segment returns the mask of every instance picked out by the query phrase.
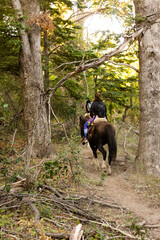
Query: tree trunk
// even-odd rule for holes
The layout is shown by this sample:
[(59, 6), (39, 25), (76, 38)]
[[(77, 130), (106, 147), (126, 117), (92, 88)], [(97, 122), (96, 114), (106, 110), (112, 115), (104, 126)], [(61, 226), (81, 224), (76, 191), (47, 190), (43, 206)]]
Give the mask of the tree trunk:
[[(139, 49), (140, 71), (140, 77), (139, 81), (140, 85), (140, 110), (141, 114), (140, 119), (140, 139), (139, 144), (138, 159), (143, 162), (148, 172), (156, 174), (160, 173), (160, 63), (160, 43), (159, 45), (160, 37), (160, 21), (157, 20), (144, 34), (139, 37)], [(159, 6), (159, 0), (134, 0), (135, 6), (136, 15), (143, 17), (151, 16), (155, 14), (160, 10)]]
[(48, 36), (47, 31), (44, 31), (44, 59), (45, 65), (44, 74), (44, 78), (46, 90), (49, 88), (49, 60), (48, 45)]
[(21, 30), (22, 49), (21, 56), (21, 67), (23, 86), (24, 113), (25, 131), (26, 131), (27, 143), (29, 147), (30, 155), (32, 157), (37, 157), (41, 158), (45, 156), (49, 156), (53, 150), (53, 147), (51, 142), (51, 138), (48, 127), (47, 116), (44, 98), (44, 88), (42, 68), (41, 57), (41, 42), (40, 28), (39, 24), (37, 20), (40, 15), (40, 4), (38, 0), (34, 0), (30, 1), (26, 0), (12, 0), (12, 4), (15, 10), (18, 10), (18, 12), (22, 17), (25, 16), (25, 18), (21, 18), (21, 21), (24, 28), (29, 27), (29, 30)]

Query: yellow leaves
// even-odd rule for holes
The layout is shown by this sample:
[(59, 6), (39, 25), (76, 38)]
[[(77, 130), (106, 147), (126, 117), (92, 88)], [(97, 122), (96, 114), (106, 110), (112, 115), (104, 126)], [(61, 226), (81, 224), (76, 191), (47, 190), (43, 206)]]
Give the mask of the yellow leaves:
[(17, 224), (19, 225), (26, 226), (28, 228), (33, 227), (35, 224), (34, 219), (29, 220), (23, 219), (20, 220), (20, 222), (19, 220)]
[(38, 228), (39, 234), (39, 239), (42, 240), (51, 240), (52, 238), (45, 235), (45, 230), (43, 224), (43, 219), (41, 219), (38, 225), (39, 226), (36, 226), (35, 221), (33, 218), (29, 220), (25, 219), (21, 219), (18, 223), (19, 226), (20, 224), (22, 228), (22, 225), (25, 229), (26, 227), (28, 231), (30, 234), (33, 230), (34, 233), (33, 229)]
[(52, 238), (45, 235), (45, 230), (43, 224), (42, 226), (43, 219), (41, 219), (38, 225), (40, 236), (40, 240), (52, 240)]

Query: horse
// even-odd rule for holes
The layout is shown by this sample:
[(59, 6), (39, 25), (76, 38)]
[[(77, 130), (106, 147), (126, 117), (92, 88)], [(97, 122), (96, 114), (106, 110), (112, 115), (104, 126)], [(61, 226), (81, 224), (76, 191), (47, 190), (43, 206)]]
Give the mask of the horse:
[[(97, 149), (102, 153), (103, 157), (102, 169), (107, 170), (106, 161), (106, 157), (107, 153), (103, 146), (106, 144), (108, 144), (109, 153), (108, 156), (108, 174), (111, 175), (111, 162), (114, 161), (115, 161), (117, 153), (117, 145), (115, 135), (115, 129), (112, 124), (108, 123), (107, 121), (103, 121), (101, 118), (99, 122), (97, 121), (88, 129), (88, 133), (87, 136), (90, 147), (93, 153), (94, 158), (97, 159)], [(81, 132), (81, 136), (83, 139), (84, 135), (84, 126), (85, 122), (89, 120), (89, 116), (87, 115), (85, 116), (80, 116), (79, 121), (80, 119), (79, 123)]]

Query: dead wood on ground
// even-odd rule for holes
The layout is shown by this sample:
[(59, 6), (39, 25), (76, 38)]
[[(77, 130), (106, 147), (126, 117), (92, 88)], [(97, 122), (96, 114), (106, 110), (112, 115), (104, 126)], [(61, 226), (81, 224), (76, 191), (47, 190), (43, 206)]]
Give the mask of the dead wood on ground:
[[(115, 226), (114, 227), (115, 223), (111, 222), (110, 224), (106, 219), (103, 219), (101, 215), (99, 216), (94, 214), (92, 209), (85, 209), (85, 207), (82, 208), (80, 204), (82, 200), (85, 204), (90, 206), (94, 204), (97, 204), (105, 208), (114, 208), (124, 210), (121, 206), (119, 206), (115, 203), (108, 203), (104, 201), (97, 200), (95, 196), (91, 200), (89, 196), (66, 196), (54, 188), (46, 185), (42, 185), (38, 187), (38, 191), (39, 190), (37, 194), (32, 194), (22, 193), (20, 194), (13, 191), (14, 193), (3, 193), (0, 198), (0, 209), (17, 208), (21, 208), (24, 204), (30, 208), (34, 215), (36, 230), (37, 228), (37, 233), (40, 233), (39, 228), (40, 218), (41, 220), (40, 214), (40, 210), (38, 208), (40, 204), (47, 205), (54, 209), (61, 209), (65, 213), (70, 215), (72, 219), (77, 219), (84, 223), (93, 223), (104, 228), (109, 229), (116, 234), (117, 232), (121, 234), (129, 239), (135, 239), (135, 237), (131, 234)], [(69, 226), (67, 233), (52, 233), (46, 232), (45, 235), (50, 237), (54, 239), (54, 238), (61, 239), (63, 238), (73, 240), (80, 240), (83, 234), (82, 225), (73, 230), (74, 229), (70, 230), (71, 226)], [(11, 185), (12, 187), (19, 186), (20, 183), (24, 182), (24, 178), (23, 180)]]

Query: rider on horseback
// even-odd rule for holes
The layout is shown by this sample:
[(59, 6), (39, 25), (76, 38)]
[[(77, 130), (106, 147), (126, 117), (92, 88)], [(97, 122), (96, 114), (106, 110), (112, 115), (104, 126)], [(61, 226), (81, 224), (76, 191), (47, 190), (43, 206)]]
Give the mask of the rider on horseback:
[(106, 104), (104, 103), (100, 93), (96, 93), (95, 96), (95, 98), (91, 106), (90, 113), (91, 118), (84, 124), (84, 138), (82, 143), (83, 145), (87, 143), (88, 142), (87, 139), (88, 128), (95, 119), (96, 117), (101, 118), (105, 118), (107, 121), (106, 110)]

